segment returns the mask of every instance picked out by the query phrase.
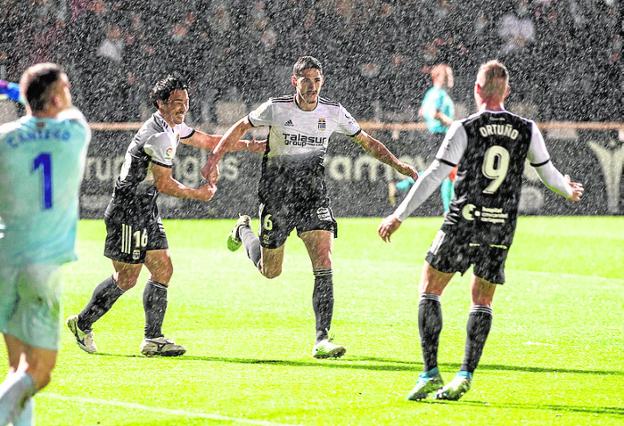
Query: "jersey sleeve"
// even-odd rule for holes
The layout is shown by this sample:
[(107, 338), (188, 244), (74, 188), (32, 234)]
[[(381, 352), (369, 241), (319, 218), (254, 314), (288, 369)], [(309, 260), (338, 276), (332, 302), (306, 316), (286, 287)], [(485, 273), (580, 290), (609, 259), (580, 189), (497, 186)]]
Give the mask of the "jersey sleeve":
[(461, 121), (454, 121), (451, 125), (445, 136), (445, 137), (436, 155), (436, 159), (442, 163), (446, 164), (453, 167), (457, 165), (461, 159), (467, 147), (467, 135)]
[(173, 167), (173, 160), (175, 153), (175, 148), (168, 134), (164, 133), (160, 133), (154, 135), (149, 138), (144, 145), (144, 151), (150, 158), (152, 162), (158, 165), (169, 168)]
[(264, 126), (271, 126), (273, 122), (273, 112), (272, 103), (270, 99), (262, 104), (254, 110), (248, 114), (248, 118), (250, 123), (253, 127)]
[(405, 198), (397, 208), (394, 213), (399, 219), (402, 222), (409, 217), (411, 213), (424, 203), (440, 184), (448, 175), (452, 169), (448, 164), (444, 164), (437, 160), (434, 160), (412, 187)]
[(542, 135), (535, 122), (532, 122), (532, 136), (527, 156), (532, 167), (534, 167), (540, 179), (546, 187), (555, 193), (568, 199), (572, 194), (572, 188), (564, 176), (555, 167), (552, 163)]
[(535, 167), (539, 167), (549, 162), (550, 160), (550, 156), (545, 145), (545, 141), (540, 131), (535, 122), (532, 121), (532, 131), (531, 140), (527, 156), (530, 162), (531, 166)]
[(345, 108), (341, 105), (339, 105), (339, 110), (338, 112), (339, 116), (337, 119), (337, 125), (336, 132), (352, 137), (356, 136), (361, 132), (361, 128), (358, 123)]
[(184, 122), (177, 126), (176, 125), (179, 136), (180, 134), (180, 139), (187, 139), (191, 137), (192, 137), (195, 132), (195, 129), (189, 126), (185, 123)]
[(73, 107), (58, 113), (57, 119), (69, 122), (70, 124), (79, 128), (84, 137), (84, 141), (88, 144), (90, 142), (92, 134), (90, 127), (86, 119), (80, 110), (74, 107)]

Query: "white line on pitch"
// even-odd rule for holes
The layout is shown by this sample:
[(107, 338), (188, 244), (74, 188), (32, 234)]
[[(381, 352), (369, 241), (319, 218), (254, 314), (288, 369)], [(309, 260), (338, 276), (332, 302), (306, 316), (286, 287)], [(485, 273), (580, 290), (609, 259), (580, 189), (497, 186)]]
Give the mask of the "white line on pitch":
[(291, 424), (278, 423), (269, 421), (257, 420), (227, 416), (211, 413), (206, 413), (191, 411), (156, 407), (135, 403), (74, 396), (69, 396), (46, 392), (42, 392), (36, 397), (47, 397), (55, 399), (102, 405), (107, 405), (159, 413), (169, 415), (208, 419), (213, 420), (239, 423), (268, 426), (296, 426)]

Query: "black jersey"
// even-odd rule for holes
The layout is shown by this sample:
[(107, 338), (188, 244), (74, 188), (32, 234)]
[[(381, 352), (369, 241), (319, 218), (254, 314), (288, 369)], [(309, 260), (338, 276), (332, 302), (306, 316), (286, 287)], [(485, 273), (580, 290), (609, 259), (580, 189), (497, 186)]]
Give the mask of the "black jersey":
[[(455, 196), (444, 224), (448, 226), (461, 225), (471, 229), (471, 242), (480, 244), (499, 245), (507, 247), (511, 244), (516, 224), (522, 176), (529, 148), (536, 128), (533, 122), (506, 111), (483, 111), (458, 122), (448, 131), (453, 133), (447, 136), (448, 143), (443, 144), (437, 156), (438, 161), (452, 165), (458, 164), (458, 171), (454, 189)], [(463, 154), (460, 159), (453, 158), (452, 150), (448, 148), (453, 144), (458, 145), (464, 144)]]
[(195, 130), (183, 123), (172, 128), (164, 120), (158, 111), (143, 124), (139, 131), (135, 135), (126, 152), (124, 162), (120, 174), (115, 184), (112, 198), (104, 215), (108, 218), (125, 219), (129, 217), (158, 216), (156, 201), (158, 194), (151, 171), (152, 163), (165, 167), (172, 167), (175, 153), (181, 139), (191, 137)]
[(304, 203), (325, 199), (327, 195), (324, 172), (324, 161), (330, 137), (335, 132), (351, 136), (355, 136), (361, 131), (359, 125), (340, 104), (324, 98), (320, 98), (317, 107), (312, 111), (302, 111), (295, 102), (295, 96), (291, 95), (277, 98), (271, 98), (249, 114), (248, 119), (253, 126), (270, 126), (268, 141), (262, 164), (262, 174), (259, 186), (259, 198), (262, 203)]

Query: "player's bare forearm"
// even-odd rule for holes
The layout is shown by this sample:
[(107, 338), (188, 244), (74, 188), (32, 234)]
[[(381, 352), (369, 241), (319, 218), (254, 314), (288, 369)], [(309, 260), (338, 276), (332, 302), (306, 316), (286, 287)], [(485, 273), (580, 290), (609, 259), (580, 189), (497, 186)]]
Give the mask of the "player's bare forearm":
[(391, 166), (400, 173), (411, 177), (416, 180), (418, 177), (418, 173), (413, 167), (402, 161), (389, 151), (385, 145), (363, 131), (355, 138), (364, 149), (375, 158), (382, 162)]
[(231, 151), (231, 147), (240, 142), (243, 135), (252, 127), (246, 116), (228, 129), (222, 137), (210, 156), (208, 158), (206, 164), (202, 167), (201, 174), (205, 179), (209, 179), (210, 182), (215, 183), (214, 178), (217, 174), (218, 164), (225, 152)]
[(191, 146), (209, 151), (212, 151), (220, 141), (222, 136), (220, 135), (212, 135), (196, 130), (191, 137), (186, 139), (182, 139), (181, 142)]
[(152, 168), (156, 189), (161, 193), (179, 198), (192, 199), (196, 199), (202, 201), (207, 201), (211, 199), (216, 191), (216, 186), (212, 184), (206, 184), (197, 188), (192, 188), (185, 185), (173, 178), (171, 169), (155, 165)]
[(363, 149), (373, 156), (375, 158), (384, 163), (394, 167), (399, 163), (399, 160), (378, 140), (369, 135), (363, 131), (356, 137), (357, 142), (361, 145)]
[(251, 125), (245, 116), (227, 130), (213, 151), (213, 156), (210, 158), (215, 158), (216, 161), (220, 160), (224, 153), (233, 150), (232, 148), (238, 143), (240, 144), (242, 136), (251, 128)]
[[(223, 135), (216, 135), (208, 134), (196, 130), (192, 137), (186, 139), (182, 139), (182, 142), (191, 146), (213, 152), (223, 137)], [(254, 140), (237, 140), (225, 148), (229, 152), (239, 151), (260, 152), (265, 151), (266, 141), (258, 141)]]
[(254, 139), (250, 140), (240, 140), (228, 147), (228, 152), (238, 151), (257, 152), (264, 152), (266, 148), (266, 140), (258, 141)]

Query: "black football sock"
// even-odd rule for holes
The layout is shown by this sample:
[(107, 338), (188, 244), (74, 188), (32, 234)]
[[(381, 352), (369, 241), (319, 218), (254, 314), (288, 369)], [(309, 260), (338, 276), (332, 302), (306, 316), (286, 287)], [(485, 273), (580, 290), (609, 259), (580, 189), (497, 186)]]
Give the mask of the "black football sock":
[(316, 320), (316, 340), (317, 342), (328, 338), (328, 331), (330, 328), (332, 319), (334, 299), (333, 296), (333, 290), (332, 269), (321, 269), (313, 271), (315, 279), (313, 297), (313, 304)]
[(467, 324), (467, 334), (464, 360), (460, 370), (472, 373), (476, 368), (480, 358), (488, 335), (491, 328), (492, 320), (493, 316), (491, 307), (480, 305), (474, 305), (471, 310)]
[(256, 267), (258, 267), (261, 259), (261, 250), (259, 238), (254, 234), (250, 227), (246, 226), (239, 226), (239, 236), (246, 250), (247, 255)]
[(145, 338), (157, 338), (163, 336), (162, 327), (167, 306), (167, 286), (150, 279), (146, 284), (143, 295), (143, 302), (145, 314)]
[(116, 281), (110, 276), (97, 286), (94, 290), (90, 300), (83, 310), (79, 313), (77, 325), (82, 331), (87, 332), (91, 331), (92, 325), (106, 313), (110, 310), (112, 306), (123, 293), (124, 295), (124, 290), (120, 289), (117, 285)]
[(419, 305), (418, 318), (420, 338), (424, 364), (424, 371), (428, 371), (437, 367), (437, 357), (439, 341), (439, 336), (441, 332), (443, 323), (442, 318), (442, 310), (438, 295), (432, 294), (422, 293)]

